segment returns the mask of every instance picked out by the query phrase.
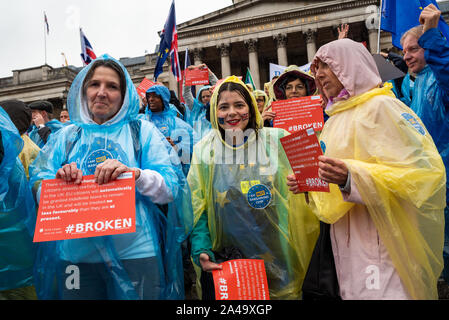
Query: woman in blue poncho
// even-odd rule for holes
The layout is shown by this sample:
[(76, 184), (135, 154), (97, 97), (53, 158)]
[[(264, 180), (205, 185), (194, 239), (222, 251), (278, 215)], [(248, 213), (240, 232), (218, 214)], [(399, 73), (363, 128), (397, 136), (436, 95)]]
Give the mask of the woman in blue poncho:
[[(39, 199), (40, 193), (40, 182), (44, 179), (60, 178), (76, 184), (81, 182), (82, 175), (95, 175), (96, 182), (100, 184), (109, 182), (125, 171), (134, 171), (136, 182), (136, 233), (40, 243), (35, 264), (36, 287), (39, 299), (183, 299), (184, 293), (180, 245), (189, 229), (189, 223), (177, 213), (184, 212), (186, 219), (190, 211), (183, 198), (189, 196), (184, 177), (176, 155), (168, 153), (169, 145), (165, 138), (153, 124), (137, 119), (139, 104), (137, 92), (125, 68), (119, 62), (105, 55), (97, 59), (78, 74), (71, 87), (68, 98), (68, 108), (72, 124), (61, 129), (44, 148), (31, 167), (30, 181)], [(79, 270), (80, 287), (74, 289), (66, 284), (71, 273), (66, 270)]]
[(36, 299), (36, 294), (33, 286), (32, 277), (33, 258), (32, 241), (32, 236), (36, 213), (34, 202), (23, 167), (18, 157), (23, 147), (24, 143), (13, 123), (4, 109), (0, 107), (0, 300), (7, 299)]

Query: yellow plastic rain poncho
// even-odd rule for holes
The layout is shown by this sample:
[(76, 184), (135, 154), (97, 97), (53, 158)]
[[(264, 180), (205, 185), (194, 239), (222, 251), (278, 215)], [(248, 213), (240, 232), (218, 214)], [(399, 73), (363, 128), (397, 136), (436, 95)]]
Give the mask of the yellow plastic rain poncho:
[[(238, 247), (245, 258), (264, 259), (267, 274), (270, 299), (300, 299), (302, 284), (319, 230), (319, 222), (306, 204), (304, 195), (294, 195), (287, 190), (286, 177), (292, 170), (278, 139), (289, 133), (281, 129), (263, 128), (261, 117), (257, 110), (257, 103), (252, 95), (250, 108), (254, 108), (258, 127), (258, 135), (252, 132), (244, 144), (238, 147), (230, 146), (224, 142), (218, 128), (216, 109), (219, 87), (213, 93), (211, 103), (211, 122), (214, 129), (195, 146), (188, 180), (191, 188), (195, 227), (192, 236), (192, 254), (194, 261), (198, 264), (198, 255), (202, 252), (219, 251), (228, 246)], [(202, 232), (210, 238), (210, 248), (194, 239), (205, 238), (197, 235), (199, 226), (203, 219), (207, 219), (208, 228)], [(263, 190), (270, 198), (263, 204), (252, 202), (251, 197), (259, 190)], [(245, 86), (236, 76), (226, 78), (224, 83), (233, 82)]]
[[(362, 84), (369, 84), (369, 71), (370, 61), (357, 59), (347, 52), (362, 50), (362, 56), (370, 55), (364, 47), (349, 43), (349, 38), (332, 42), (319, 50), (315, 57), (328, 64), (350, 94), (350, 99), (336, 102), (325, 110), (330, 116), (323, 129), (320, 138), (326, 156), (343, 160), (351, 173), (351, 178), (357, 189), (398, 274), (409, 296), (413, 299), (437, 299), (437, 280), (442, 270), (443, 264), (442, 260), (445, 196), (445, 169), (441, 158), (429, 133), (414, 112), (393, 96), (390, 85), (375, 89), (362, 88)], [(342, 194), (336, 185), (331, 184), (331, 193), (311, 193), (316, 213), (320, 220), (332, 224), (353, 210), (357, 204), (343, 201)]]

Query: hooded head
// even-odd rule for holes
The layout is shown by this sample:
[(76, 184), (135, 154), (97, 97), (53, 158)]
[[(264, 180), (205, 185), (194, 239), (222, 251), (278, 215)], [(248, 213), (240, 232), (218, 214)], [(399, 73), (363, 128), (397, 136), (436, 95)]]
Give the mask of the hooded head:
[[(254, 96), (240, 79), (234, 76), (230, 76), (225, 79), (214, 91), (212, 96), (210, 105), (211, 123), (213, 128), (217, 129), (221, 132), (221, 136), (224, 137), (224, 130), (229, 128), (228, 122), (234, 119), (236, 123), (235, 128), (242, 126), (241, 124), (244, 123), (244, 128), (240, 128), (242, 131), (250, 128), (255, 130), (256, 132), (263, 127), (263, 123), (262, 118), (257, 108), (257, 103)], [(236, 111), (234, 116), (229, 111), (227, 114), (221, 110), (222, 103), (227, 104), (228, 110), (230, 109), (230, 105), (236, 106), (240, 100), (243, 102), (246, 111)], [(229, 94), (234, 94), (229, 101), (224, 101)], [(235, 98), (237, 98), (237, 104)]]
[[(148, 104), (148, 108), (153, 112), (159, 112), (170, 109), (170, 101), (171, 95), (169, 89), (162, 85), (155, 85), (151, 87), (146, 91), (146, 96)], [(160, 98), (161, 100), (162, 106), (162, 110), (156, 111), (154, 111), (151, 100), (150, 96), (154, 96), (154, 94)]]
[[(261, 90), (254, 90), (252, 93), (256, 99), (256, 100), (258, 107), (259, 113), (263, 114), (262, 113), (268, 105), (269, 101), (268, 95), (263, 91)], [(263, 99), (263, 103), (262, 101)]]
[[(328, 68), (338, 80), (351, 98), (352, 97), (366, 92), (381, 85), (382, 83), (376, 64), (372, 56), (363, 44), (362, 44), (346, 38), (331, 42), (321, 47), (316, 54), (311, 65), (311, 70), (315, 77), (317, 86), (320, 92), (323, 93), (323, 100), (327, 103), (338, 96), (343, 90), (337, 93), (331, 93), (332, 81), (332, 75), (329, 76), (326, 71)], [(323, 66), (323, 68), (318, 67)]]
[(17, 100), (8, 100), (6, 101), (0, 102), (0, 106), (6, 111), (14, 124), (18, 130), (20, 135), (24, 134), (30, 126), (32, 118), (31, 110), (24, 102)]
[(276, 100), (283, 100), (291, 98), (290, 95), (288, 86), (295, 88), (295, 85), (292, 86), (292, 82), (297, 83), (304, 88), (301, 93), (295, 93), (292, 95), (305, 96), (314, 95), (316, 91), (316, 87), (314, 77), (309, 74), (302, 71), (297, 65), (292, 65), (287, 68), (284, 71), (274, 83), (273, 85), (273, 89)]
[[(203, 92), (205, 92), (205, 90), (210, 90), (211, 88), (211, 86), (207, 85), (202, 87), (198, 91), (196, 99), (202, 104), (205, 105), (210, 101), (203, 101)], [(208, 99), (210, 99), (209, 97)]]
[(72, 84), (68, 96), (68, 109), (70, 117), (72, 123), (82, 127), (103, 125), (104, 126), (110, 126), (117, 125), (123, 122), (129, 122), (137, 117), (139, 109), (139, 98), (135, 87), (125, 67), (118, 61), (106, 54), (92, 62), (78, 73)]

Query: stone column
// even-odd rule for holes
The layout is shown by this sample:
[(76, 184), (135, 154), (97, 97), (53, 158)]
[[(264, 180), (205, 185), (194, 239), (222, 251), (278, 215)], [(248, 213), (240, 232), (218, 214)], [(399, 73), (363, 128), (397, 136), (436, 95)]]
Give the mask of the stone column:
[(369, 45), (369, 49), (372, 54), (373, 54), (377, 53), (378, 47), (377, 49), (378, 43), (378, 30), (376, 29), (368, 29)]
[(256, 86), (255, 90), (260, 88), (260, 81), (259, 64), (258, 60), (257, 43), (257, 39), (248, 39), (250, 40), (245, 40), (244, 43), (248, 50), (249, 58), (249, 67), (254, 83), (254, 84)]
[(193, 50), (194, 64), (195, 65), (203, 64), (202, 63), (203, 49), (201, 48), (196, 48)]
[(316, 53), (316, 42), (315, 44), (316, 38), (316, 30), (313, 30), (309, 29), (305, 32), (304, 33), (306, 37), (307, 51), (308, 62), (311, 62), (313, 58)]
[(231, 75), (231, 70), (230, 51), (230, 44), (224, 44), (224, 43), (217, 46), (220, 52), (221, 61), (221, 65), (222, 77), (223, 79)]
[(276, 44), (278, 60), (278, 64), (282, 66), (288, 66), (287, 47), (287, 34), (280, 34), (273, 36), (274, 39)]

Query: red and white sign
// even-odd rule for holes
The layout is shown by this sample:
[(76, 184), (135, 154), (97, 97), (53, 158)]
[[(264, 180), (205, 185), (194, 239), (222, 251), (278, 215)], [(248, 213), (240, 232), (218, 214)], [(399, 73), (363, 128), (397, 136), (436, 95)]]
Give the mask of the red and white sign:
[(264, 260), (250, 259), (238, 259), (227, 261), (221, 264), (222, 266), (222, 270), (216, 270), (212, 271), (214, 282), (216, 300), (270, 300), (269, 296), (268, 285), (264, 264)]
[(152, 81), (147, 78), (144, 78), (142, 82), (140, 83), (136, 89), (138, 93), (141, 97), (145, 97), (146, 93), (147, 90), (151, 87), (155, 85), (156, 83)]
[(197, 68), (193, 69), (186, 69), (185, 72), (185, 85), (189, 86), (198, 85), (205, 85), (209, 84), (209, 72), (207, 68)]
[(99, 186), (94, 180), (94, 175), (84, 176), (81, 184), (77, 185), (58, 179), (46, 180), (42, 181), (41, 194), (33, 242), (53, 241), (129, 233), (135, 232), (135, 181), (133, 172), (126, 172), (118, 177), (117, 180)]
[(323, 110), (321, 106), (321, 96), (308, 96), (306, 97), (275, 101), (272, 104), (272, 111), (276, 113), (276, 116), (273, 121), (273, 127), (284, 129), (292, 133), (305, 129), (312, 128), (316, 131), (322, 130), (324, 122)]
[(329, 187), (328, 183), (320, 179), (318, 175), (318, 157), (323, 154), (317, 137), (313, 128), (308, 128), (310, 129), (302, 130), (282, 138), (280, 140), (297, 180), (300, 192), (315, 191), (329, 192)]

